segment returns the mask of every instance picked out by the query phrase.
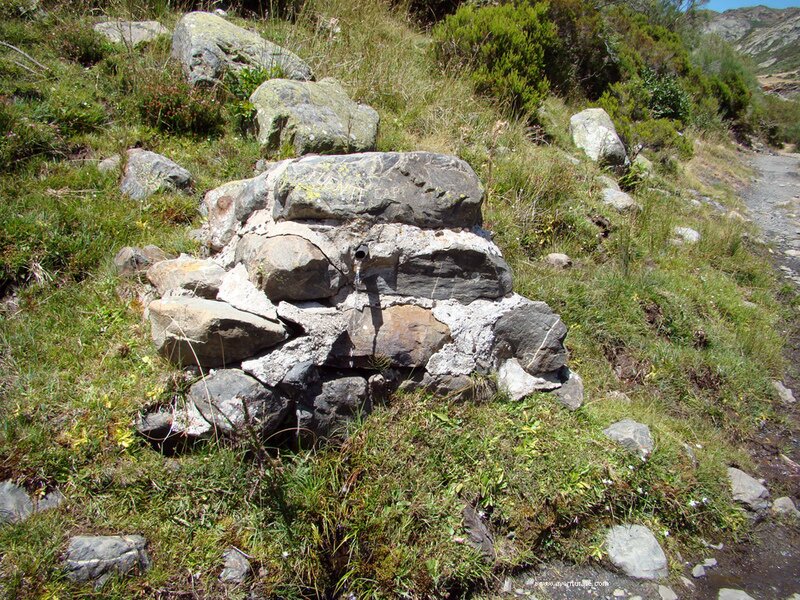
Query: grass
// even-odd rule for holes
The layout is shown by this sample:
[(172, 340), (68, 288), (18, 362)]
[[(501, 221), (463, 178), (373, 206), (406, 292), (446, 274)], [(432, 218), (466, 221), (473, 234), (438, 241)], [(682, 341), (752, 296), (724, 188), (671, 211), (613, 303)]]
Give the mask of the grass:
[[(750, 226), (691, 203), (690, 188), (740, 210), (731, 187), (738, 182), (735, 152), (713, 141), (698, 141), (693, 160), (638, 186), (639, 216), (618, 215), (600, 202), (600, 171), (586, 160), (575, 166), (565, 124), (576, 107), (548, 98), (540, 130), (507, 118), (457, 74), (436, 72), (426, 36), (380, 3), (319, 0), (292, 24), (278, 20), (248, 23), (309, 60), (318, 75), (338, 77), (353, 96), (381, 113), (380, 150), (424, 149), (458, 154), (475, 168), (488, 190), (484, 218), (514, 270), (516, 291), (551, 304), (569, 326), (570, 363), (586, 382), (586, 404), (573, 414), (538, 394), (516, 404), (499, 395), (469, 404), (417, 395), (401, 396), (357, 424), (345, 446), (295, 452), (272, 450), (268, 461), (238, 446), (214, 441), (168, 458), (133, 434), (133, 419), (142, 408), (178, 397), (186, 383), (154, 353), (133, 284), (116, 278), (110, 263), (120, 245), (156, 243), (172, 254), (193, 249), (187, 230), (200, 224), (193, 210), (206, 189), (250, 175), (261, 150), (225, 110), (214, 134), (166, 133), (143, 118), (138, 102), (168, 58), (169, 44), (158, 42), (139, 49), (101, 48), (102, 58), (89, 68), (68, 60), (52, 30), (56, 27), (89, 28), (90, 15), (53, 8), (43, 22), (11, 18), (0, 23), (0, 37), (20, 46), (54, 74), (32, 74), (20, 69), (0, 78), (3, 106), (44, 136), (41, 152), (19, 158), (0, 178), (0, 280), (6, 292), (16, 288), (19, 311), (0, 312), (0, 479), (13, 478), (37, 494), (59, 486), (69, 499), (64, 507), (0, 529), (2, 595), (18, 598), (247, 597), (244, 590), (223, 590), (217, 581), (222, 551), (231, 544), (253, 557), (256, 590), (277, 597), (456, 597), (492, 585), (509, 571), (557, 556), (580, 562), (602, 558), (601, 533), (610, 522), (633, 521), (650, 525), (671, 557), (694, 550), (702, 538), (743, 531), (744, 519), (729, 501), (724, 466), (749, 462), (736, 443), (781, 416), (773, 409), (770, 381), (782, 373), (780, 322), (784, 316), (762, 247), (753, 246)], [(101, 592), (67, 582), (60, 569), (60, 559), (71, 534), (143, 533), (155, 567), (142, 577), (112, 580)], [(119, 196), (117, 174), (99, 174), (97, 160), (137, 145), (163, 153), (195, 174), (190, 195), (164, 194), (139, 204)], [(658, 447), (647, 464), (634, 460), (602, 436), (602, 429), (624, 416), (649, 424)], [(462, 511), (468, 503), (484, 513), (501, 549), (496, 564), (488, 564), (466, 543)], [(170, 25), (178, 16), (166, 10), (120, 5), (116, 15), (157, 16)], [(576, 265), (565, 273), (546, 267), (541, 258), (553, 250), (569, 253)], [(695, 246), (671, 244), (673, 226), (692, 226), (704, 236)], [(318, 19), (338, 17), (342, 33), (334, 38), (317, 28)], [(625, 390), (631, 402), (608, 399), (614, 390)], [(18, 59), (10, 50), (0, 60)]]

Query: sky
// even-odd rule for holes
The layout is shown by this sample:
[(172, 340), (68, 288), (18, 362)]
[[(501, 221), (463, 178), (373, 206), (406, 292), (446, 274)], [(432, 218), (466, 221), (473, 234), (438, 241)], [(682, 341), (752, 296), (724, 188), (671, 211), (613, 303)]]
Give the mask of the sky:
[(728, 9), (752, 6), (762, 5), (774, 8), (796, 7), (800, 6), (800, 0), (711, 0), (706, 4), (701, 7), (704, 8), (721, 12)]

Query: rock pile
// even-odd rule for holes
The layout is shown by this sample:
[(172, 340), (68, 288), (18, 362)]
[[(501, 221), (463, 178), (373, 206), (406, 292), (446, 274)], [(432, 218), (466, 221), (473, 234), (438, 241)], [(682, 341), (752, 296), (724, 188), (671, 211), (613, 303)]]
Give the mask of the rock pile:
[(199, 368), (206, 376), (190, 388), (185, 409), (170, 408), (144, 417), (138, 427), (152, 437), (167, 433), (236, 435), (247, 423), (267, 437), (279, 431), (312, 432), (318, 437), (335, 437), (356, 414), (365, 413), (397, 389), (469, 394), (475, 373), (510, 372), (524, 382), (524, 392), (508, 385), (516, 398), (538, 390), (574, 389), (561, 401), (575, 408), (580, 405), (580, 380), (566, 369), (565, 326), (547, 305), (512, 293), (512, 273), (488, 232), (481, 228), (482, 186), (470, 166), (455, 157), (425, 152), (311, 156), (278, 162), (253, 179), (229, 183), (206, 194), (203, 207), (208, 217), (203, 236), (214, 257), (202, 261), (187, 257), (157, 262), (146, 273), (160, 297), (147, 307), (153, 340), (161, 353), (179, 366)]

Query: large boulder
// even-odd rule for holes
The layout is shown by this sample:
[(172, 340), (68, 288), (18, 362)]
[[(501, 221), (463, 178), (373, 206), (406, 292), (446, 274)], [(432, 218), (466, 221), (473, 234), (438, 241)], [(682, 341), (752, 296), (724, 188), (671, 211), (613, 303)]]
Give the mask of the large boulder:
[(585, 152), (590, 159), (603, 165), (622, 166), (629, 163), (626, 150), (618, 135), (611, 119), (607, 113), (601, 108), (590, 108), (572, 116), (570, 120), (570, 130), (574, 143)]
[(330, 78), (326, 78), (317, 83), (277, 79), (267, 80), (253, 93), (250, 99), (256, 110), (258, 126), (258, 138), (261, 144), (272, 150), (276, 150), (290, 145), (298, 155), (313, 153), (346, 153), (370, 151), (375, 149), (379, 118), (378, 113), (370, 107), (352, 101), (338, 82)]
[(349, 155), (306, 157), (289, 165), (277, 183), (274, 213), (275, 220), (317, 220), (350, 221), (357, 219), (408, 224), (426, 228), (447, 227), (470, 227), (480, 224), (483, 189), (475, 173), (467, 163), (455, 157), (425, 152), (405, 153), (369, 153)]
[(65, 562), (66, 576), (75, 582), (85, 582), (94, 581), (98, 587), (114, 574), (122, 576), (147, 570), (150, 566), (150, 560), (145, 548), (146, 540), (138, 535), (128, 535), (124, 536), (77, 536), (70, 539)]
[(161, 35), (166, 35), (170, 33), (168, 29), (156, 21), (135, 21), (114, 20), (98, 23), (94, 27), (95, 31), (115, 43), (122, 43), (128, 46), (134, 47), (144, 42), (150, 41)]
[(310, 67), (295, 54), (265, 39), (258, 34), (230, 23), (221, 17), (207, 12), (191, 12), (183, 16), (177, 23), (172, 39), (172, 56), (180, 61), (185, 74), (190, 84), (213, 84), (219, 81), (227, 70), (239, 71), (243, 68), (264, 68), (290, 79), (307, 80), (314, 79)]
[(183, 290), (191, 292), (197, 296), (215, 300), (226, 271), (210, 259), (198, 259), (183, 255), (176, 259), (165, 260), (158, 262), (149, 268), (147, 272), (148, 279), (155, 287), (159, 294), (163, 295), (172, 290)]
[(287, 334), (282, 324), (245, 312), (235, 309), (226, 303), (198, 298), (179, 297), (165, 300), (156, 300), (150, 303), (148, 310), (152, 337), (159, 352), (168, 359), (178, 365), (196, 364), (202, 367), (219, 367), (236, 363), (284, 340)]
[(558, 316), (544, 302), (533, 302), (505, 314), (494, 324), (494, 334), (496, 339), (498, 356), (517, 357), (521, 366), (529, 373), (534, 375), (558, 371), (566, 365), (567, 351), (563, 344), (567, 333), (567, 328)]
[(621, 525), (610, 528), (606, 536), (606, 549), (608, 553), (609, 560), (627, 576), (639, 579), (664, 579), (668, 574), (667, 558), (655, 537), (649, 529), (640, 525)]
[(250, 429), (267, 436), (277, 431), (288, 414), (290, 407), (288, 401), (285, 397), (237, 369), (221, 369), (213, 372), (191, 386), (186, 397), (194, 404), (205, 420), (209, 422), (218, 433), (229, 436), (245, 433)]
[(372, 368), (378, 370), (389, 366), (404, 367), (424, 367), (430, 357), (450, 339), (450, 329), (434, 317), (430, 310), (415, 305), (397, 305), (386, 308), (368, 306), (361, 310), (354, 310), (349, 313), (347, 329), (333, 345), (330, 358), (332, 363), (350, 367), (356, 366)]
[(288, 300), (311, 300), (328, 298), (336, 294), (342, 284), (339, 272), (320, 248), (304, 237), (296, 235), (285, 235), (272, 237), (250, 234), (243, 237), (236, 247), (236, 262), (246, 264), (252, 282), (273, 301)]
[(271, 220), (275, 183), (292, 160), (286, 160), (271, 164), (264, 172), (253, 178), (229, 182), (205, 194), (200, 213), (207, 215), (207, 243), (213, 251), (220, 251), (234, 238), (239, 228), (254, 212), (263, 210), (264, 216)]
[(127, 161), (121, 186), (122, 193), (136, 200), (143, 200), (160, 191), (175, 191), (184, 189), (190, 186), (192, 181), (191, 173), (173, 161), (159, 154), (149, 151), (135, 148), (127, 151)]

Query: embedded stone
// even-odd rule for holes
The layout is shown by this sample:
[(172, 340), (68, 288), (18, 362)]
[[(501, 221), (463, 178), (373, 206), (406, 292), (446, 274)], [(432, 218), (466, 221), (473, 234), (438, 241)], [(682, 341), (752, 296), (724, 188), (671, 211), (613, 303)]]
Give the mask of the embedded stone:
[(319, 220), (350, 221), (357, 218), (372, 221), (403, 223), (427, 228), (446, 227), (471, 227), (481, 223), (480, 209), (484, 190), (470, 165), (456, 157), (426, 152), (395, 153), (390, 152), (329, 156), (311, 156), (292, 163), (285, 170), (276, 187), (275, 220)]
[(769, 491), (757, 480), (746, 473), (736, 468), (728, 467), (728, 474), (732, 494), (734, 500), (746, 506), (753, 511), (760, 511), (769, 507)]
[(563, 344), (567, 333), (567, 328), (558, 316), (544, 302), (531, 302), (504, 315), (494, 324), (494, 333), (496, 340), (496, 351), (498, 356), (518, 359), (521, 366), (530, 374), (535, 375), (557, 371), (566, 364), (567, 351)]
[(636, 454), (644, 459), (648, 457), (654, 449), (654, 445), (649, 428), (645, 425), (637, 422), (631, 419), (625, 419), (609, 426), (603, 432), (608, 438), (618, 443), (632, 453)]
[(169, 360), (181, 366), (196, 364), (202, 367), (217, 367), (236, 363), (284, 340), (287, 335), (283, 325), (234, 308), (226, 303), (196, 298), (180, 297), (153, 301), (148, 308), (152, 337), (159, 352)]
[(99, 587), (114, 574), (123, 576), (146, 571), (150, 566), (150, 560), (145, 548), (146, 540), (138, 535), (128, 535), (124, 536), (76, 536), (70, 539), (65, 564), (67, 578), (77, 582), (94, 581)]
[(158, 293), (162, 296), (172, 290), (186, 290), (199, 297), (215, 299), (225, 275), (225, 270), (213, 261), (208, 259), (197, 259), (183, 255), (176, 259), (165, 260), (158, 262), (149, 268), (147, 272), (148, 280), (155, 286)]
[(97, 32), (102, 35), (112, 42), (117, 43), (121, 43), (133, 47), (145, 42), (150, 41), (162, 35), (166, 35), (170, 33), (168, 29), (156, 21), (136, 21), (115, 20), (98, 23), (92, 28)]
[(28, 518), (34, 511), (33, 503), (25, 490), (11, 481), (5, 481), (0, 484), (0, 525), (21, 522)]
[(187, 394), (187, 399), (193, 402), (205, 420), (209, 422), (218, 433), (229, 436), (237, 435), (251, 428), (267, 436), (278, 430), (289, 412), (289, 403), (285, 397), (237, 369), (221, 369), (214, 371), (191, 386)]
[(590, 159), (603, 165), (620, 166), (628, 164), (628, 160), (626, 150), (616, 131), (614, 124), (608, 114), (602, 108), (590, 108), (573, 115), (570, 120), (570, 132), (574, 142)]

